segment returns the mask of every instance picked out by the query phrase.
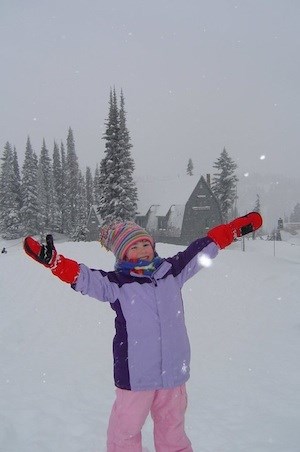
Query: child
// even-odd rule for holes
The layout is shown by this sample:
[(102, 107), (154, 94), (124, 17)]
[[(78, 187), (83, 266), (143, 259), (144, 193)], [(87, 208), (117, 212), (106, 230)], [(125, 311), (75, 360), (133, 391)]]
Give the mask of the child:
[(73, 289), (102, 301), (108, 301), (116, 314), (115, 324), (116, 332), (113, 342), (114, 368), (114, 378), (116, 389), (116, 399), (110, 416), (107, 439), (107, 452), (142, 452), (141, 430), (150, 411), (154, 422), (154, 439), (156, 452), (192, 452), (192, 447), (184, 429), (184, 417), (187, 405), (185, 382), (189, 379), (190, 365), (190, 347), (185, 324), (181, 289), (184, 283), (202, 268), (201, 257), (212, 259), (217, 255), (219, 248), (225, 248), (236, 238), (258, 229), (262, 224), (261, 216), (257, 213), (253, 212), (229, 223), (215, 227), (208, 232), (207, 236), (194, 241), (183, 251), (172, 257), (163, 259), (157, 255), (153, 238), (148, 232), (133, 222), (116, 223), (102, 228), (100, 236), (100, 243), (113, 252), (116, 258), (115, 270), (108, 272), (93, 269), (57, 254), (51, 234), (46, 237), (46, 246), (40, 244), (31, 237), (24, 239), (24, 248), (27, 254), (48, 268), (63, 281), (71, 284)]

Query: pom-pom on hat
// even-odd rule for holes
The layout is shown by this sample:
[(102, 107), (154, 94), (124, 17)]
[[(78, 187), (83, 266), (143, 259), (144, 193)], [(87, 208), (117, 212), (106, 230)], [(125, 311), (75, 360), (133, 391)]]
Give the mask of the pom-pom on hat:
[(155, 244), (153, 237), (144, 229), (135, 223), (131, 221), (125, 222), (118, 222), (108, 225), (103, 226), (100, 231), (100, 243), (108, 250), (112, 251), (115, 256), (117, 260), (124, 260), (127, 252), (130, 246), (139, 241), (144, 240), (148, 240), (151, 244), (154, 250)]

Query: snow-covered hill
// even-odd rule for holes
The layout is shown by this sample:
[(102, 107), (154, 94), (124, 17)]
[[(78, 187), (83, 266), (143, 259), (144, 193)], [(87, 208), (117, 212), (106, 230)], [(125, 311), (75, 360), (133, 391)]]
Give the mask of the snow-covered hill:
[[(246, 251), (242, 252), (240, 242), (219, 253), (211, 267), (203, 270), (185, 285), (184, 291), (186, 318), (192, 346), (192, 376), (188, 384), (189, 404), (186, 420), (186, 429), (192, 441), (195, 452), (300, 452), (300, 310), (299, 306), (300, 282), (300, 243), (276, 242), (274, 257), (274, 242), (246, 240)], [(111, 348), (114, 315), (109, 305), (81, 296), (55, 278), (45, 269), (29, 259), (22, 250), (20, 243), (1, 242), (1, 246), (7, 245), (8, 254), (0, 256), (1, 273), (0, 314), (0, 452), (104, 452), (107, 422), (114, 397)], [(102, 249), (98, 243), (75, 243), (59, 242), (58, 247), (59, 252), (97, 268), (111, 269), (114, 263), (113, 256)], [(152, 425), (149, 419), (144, 428), (144, 446), (153, 452)], [(159, 255), (164, 256), (175, 254), (181, 247), (158, 244)]]

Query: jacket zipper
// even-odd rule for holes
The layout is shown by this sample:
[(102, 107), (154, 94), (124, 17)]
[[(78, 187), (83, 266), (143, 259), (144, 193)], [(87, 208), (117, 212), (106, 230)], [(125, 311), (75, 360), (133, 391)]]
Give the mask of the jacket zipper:
[(154, 283), (155, 287), (157, 287), (157, 282), (155, 278), (153, 277), (151, 277), (152, 282)]

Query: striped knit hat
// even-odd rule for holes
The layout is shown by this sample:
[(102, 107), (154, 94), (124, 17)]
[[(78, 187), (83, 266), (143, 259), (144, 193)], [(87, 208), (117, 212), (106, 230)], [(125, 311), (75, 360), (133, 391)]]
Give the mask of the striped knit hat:
[(115, 256), (117, 260), (124, 260), (127, 252), (130, 246), (139, 241), (144, 240), (148, 240), (151, 244), (154, 250), (155, 244), (153, 237), (144, 229), (132, 221), (126, 222), (119, 222), (108, 225), (102, 227), (100, 231), (100, 243), (108, 250), (112, 251)]

